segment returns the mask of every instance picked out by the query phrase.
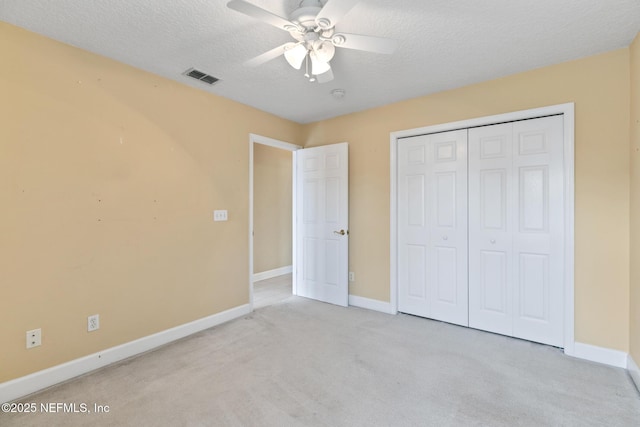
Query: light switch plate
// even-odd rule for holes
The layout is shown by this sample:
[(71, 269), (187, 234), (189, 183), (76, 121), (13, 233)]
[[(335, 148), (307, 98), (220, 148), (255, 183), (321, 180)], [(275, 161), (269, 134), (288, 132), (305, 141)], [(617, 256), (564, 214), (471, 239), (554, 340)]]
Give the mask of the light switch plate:
[(214, 213), (214, 221), (227, 221), (228, 217), (227, 210), (215, 210)]

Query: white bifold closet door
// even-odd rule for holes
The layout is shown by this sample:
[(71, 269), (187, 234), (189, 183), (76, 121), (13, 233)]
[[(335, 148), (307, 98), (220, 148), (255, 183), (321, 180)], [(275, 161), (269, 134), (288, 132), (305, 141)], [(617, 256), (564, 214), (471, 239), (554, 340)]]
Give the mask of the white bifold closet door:
[(556, 346), (563, 346), (564, 280), (564, 228), (563, 119), (561, 115), (400, 139), (398, 147), (398, 310), (403, 312)]
[(398, 143), (398, 215), (399, 311), (468, 326), (467, 254), (467, 129), (456, 131), (405, 138)]
[(562, 115), (469, 129), (469, 326), (480, 329), (556, 346), (563, 345), (563, 313), (564, 235), (563, 124)]

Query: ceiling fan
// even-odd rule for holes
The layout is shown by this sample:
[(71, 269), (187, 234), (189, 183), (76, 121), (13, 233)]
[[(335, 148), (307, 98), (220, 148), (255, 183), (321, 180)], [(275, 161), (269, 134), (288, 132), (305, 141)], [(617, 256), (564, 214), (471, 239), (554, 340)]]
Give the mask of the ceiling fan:
[[(361, 0), (329, 0), (323, 5), (320, 0), (302, 0), (298, 8), (291, 13), (288, 20), (244, 0), (233, 0), (226, 3), (229, 8), (262, 21), (290, 33), (295, 41), (286, 43), (268, 51), (246, 62), (246, 65), (255, 67), (283, 55), (289, 64), (294, 68), (299, 70), (305, 64), (305, 76), (309, 81), (323, 83), (333, 80), (333, 74), (330, 63), (335, 54), (335, 47), (352, 49), (384, 54), (390, 54), (394, 52), (397, 44), (395, 40), (371, 36), (335, 32), (335, 25)], [(311, 70), (308, 69), (311, 61)]]

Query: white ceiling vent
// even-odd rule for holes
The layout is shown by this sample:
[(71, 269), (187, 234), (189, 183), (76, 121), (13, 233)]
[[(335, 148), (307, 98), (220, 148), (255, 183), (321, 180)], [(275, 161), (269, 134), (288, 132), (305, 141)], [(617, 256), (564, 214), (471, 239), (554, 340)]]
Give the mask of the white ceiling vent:
[(211, 75), (205, 73), (194, 68), (190, 68), (183, 73), (185, 75), (193, 78), (208, 84), (212, 85), (219, 81), (219, 79)]

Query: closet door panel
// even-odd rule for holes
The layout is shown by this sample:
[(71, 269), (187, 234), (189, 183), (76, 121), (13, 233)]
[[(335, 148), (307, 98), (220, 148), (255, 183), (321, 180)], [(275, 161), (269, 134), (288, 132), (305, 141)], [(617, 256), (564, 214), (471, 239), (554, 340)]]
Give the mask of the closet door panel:
[(562, 116), (542, 118), (471, 129), (469, 133), (469, 322), (472, 327), (552, 345), (561, 346), (563, 342), (564, 213), (563, 146)]
[(431, 238), (429, 229), (430, 217), (430, 204), (428, 200), (428, 189), (431, 184), (428, 167), (432, 162), (432, 154), (428, 147), (428, 136), (418, 136), (400, 140), (398, 146), (398, 291), (398, 311), (425, 317), (429, 317), (431, 313), (429, 299), (429, 271), (428, 264)]
[(430, 170), (432, 184), (430, 194), (432, 221), (430, 225), (432, 240), (430, 263), (430, 282), (434, 285), (429, 288), (432, 318), (460, 325), (468, 326), (468, 292), (467, 273), (468, 269), (467, 250), (467, 130), (462, 130), (430, 135), (429, 140), (433, 154), (433, 163)]
[(519, 197), (515, 206), (517, 225), (514, 229), (514, 256), (517, 260), (514, 264), (514, 296), (513, 335), (520, 338), (557, 346), (563, 346), (564, 268), (564, 191), (563, 168), (563, 121), (561, 115), (514, 123), (514, 151), (513, 162)]
[(467, 131), (463, 130), (402, 139), (398, 146), (398, 221), (399, 311), (468, 326), (467, 253), (467, 198), (466, 194), (467, 176), (466, 148)]
[(469, 130), (469, 326), (475, 328), (508, 335), (512, 335), (512, 290), (511, 285), (513, 272), (512, 261), (513, 184), (512, 173), (512, 137), (513, 125), (509, 123), (472, 129)]

